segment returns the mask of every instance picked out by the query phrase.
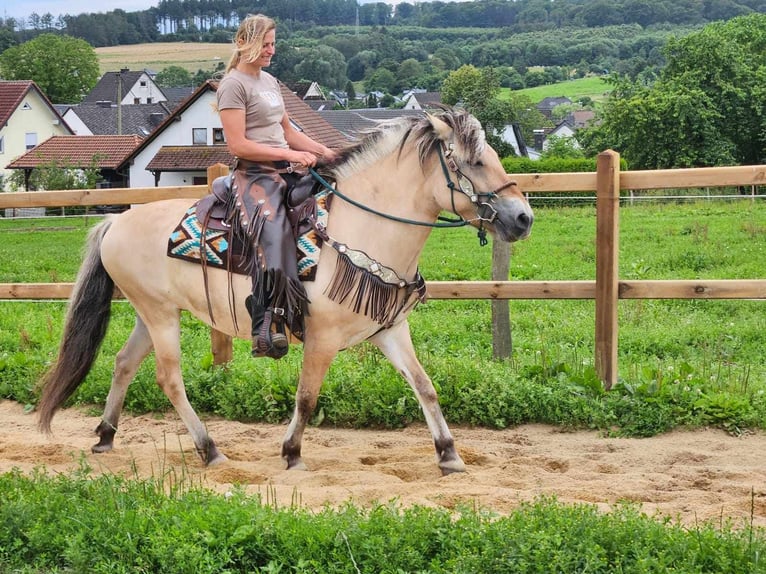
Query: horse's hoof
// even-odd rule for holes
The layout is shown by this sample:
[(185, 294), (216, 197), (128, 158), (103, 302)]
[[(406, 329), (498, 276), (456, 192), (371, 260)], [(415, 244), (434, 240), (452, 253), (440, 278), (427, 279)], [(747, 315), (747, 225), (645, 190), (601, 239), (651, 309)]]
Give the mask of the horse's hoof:
[(308, 468), (302, 460), (303, 459), (297, 459), (293, 461), (287, 460), (287, 470), (306, 471), (308, 471)]
[(109, 442), (110, 443), (105, 443), (99, 442), (99, 443), (91, 447), (91, 452), (95, 454), (108, 452), (113, 449), (113, 443)]
[(467, 471), (464, 462), (459, 458), (454, 460), (441, 462), (439, 464), (440, 469), (443, 477), (454, 473), (461, 473)]
[(228, 462), (229, 458), (224, 455), (220, 453), (216, 453), (218, 454), (212, 459), (208, 461), (206, 466), (211, 467), (219, 465)]

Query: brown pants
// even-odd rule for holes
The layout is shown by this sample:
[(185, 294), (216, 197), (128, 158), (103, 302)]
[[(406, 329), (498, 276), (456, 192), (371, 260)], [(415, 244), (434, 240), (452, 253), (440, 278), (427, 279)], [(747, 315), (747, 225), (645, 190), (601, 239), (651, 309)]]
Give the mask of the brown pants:
[(287, 162), (250, 162), (238, 160), (234, 167), (233, 188), (236, 195), (237, 216), (233, 219), (237, 229), (248, 237), (253, 250), (249, 258), (252, 263), (250, 271), (253, 282), (253, 294), (251, 306), (255, 326), (257, 314), (271, 309), (276, 317), (282, 317), (293, 334), (302, 339), (304, 319), (308, 304), (306, 292), (298, 277), (295, 238), (288, 218), (285, 202), (286, 192), (301, 175), (290, 173)]

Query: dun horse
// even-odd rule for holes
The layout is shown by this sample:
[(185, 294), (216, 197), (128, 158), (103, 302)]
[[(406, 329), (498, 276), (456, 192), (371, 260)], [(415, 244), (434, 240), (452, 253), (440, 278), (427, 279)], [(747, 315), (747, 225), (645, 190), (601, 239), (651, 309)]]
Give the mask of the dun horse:
[[(336, 164), (325, 169), (335, 183), (329, 194), (334, 194), (314, 280), (305, 284), (311, 302), (303, 336), (304, 355), (292, 419), (283, 440), (281, 453), (289, 469), (306, 468), (301, 458), (302, 438), (329, 366), (339, 351), (366, 340), (376, 345), (408, 382), (418, 399), (434, 441), (438, 464), (443, 474), (465, 470), (441, 410), (433, 384), (416, 357), (406, 317), (424, 293), (424, 283), (418, 271), (418, 259), (432, 227), (439, 226), (439, 213), (446, 211), (505, 242), (523, 239), (530, 233), (534, 215), (517, 185), (505, 172), (495, 151), (487, 144), (479, 122), (465, 111), (446, 109), (436, 114), (384, 123), (342, 153)], [(112, 382), (93, 452), (111, 451), (126, 391), (142, 360), (154, 349), (157, 381), (187, 427), (199, 455), (207, 465), (226, 460), (187, 399), (180, 367), (180, 311), (185, 310), (229, 336), (250, 338), (249, 317), (243, 301), (251, 289), (248, 277), (167, 257), (168, 236), (195, 200), (181, 199), (143, 204), (95, 225), (89, 237), (86, 256), (75, 283), (57, 361), (44, 378), (39, 410), (40, 429), (50, 432), (52, 417), (88, 374), (107, 329), (115, 284), (137, 311), (134, 330), (116, 357)]]

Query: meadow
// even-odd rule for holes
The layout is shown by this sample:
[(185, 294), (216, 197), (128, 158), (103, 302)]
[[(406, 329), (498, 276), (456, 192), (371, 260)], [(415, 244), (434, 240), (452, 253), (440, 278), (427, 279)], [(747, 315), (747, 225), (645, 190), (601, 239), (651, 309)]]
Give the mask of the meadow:
[[(533, 102), (539, 102), (548, 97), (566, 97), (575, 102), (586, 96), (595, 102), (603, 101), (611, 90), (611, 86), (604, 81), (603, 77), (595, 76), (590, 76), (577, 79), (513, 91), (515, 93), (527, 96)], [(500, 99), (509, 98), (512, 91), (504, 87), (499, 94)]]

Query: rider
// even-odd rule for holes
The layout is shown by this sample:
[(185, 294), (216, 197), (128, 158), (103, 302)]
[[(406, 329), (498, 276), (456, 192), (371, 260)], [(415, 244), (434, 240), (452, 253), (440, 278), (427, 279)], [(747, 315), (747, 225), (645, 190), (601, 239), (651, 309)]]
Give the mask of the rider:
[(268, 67), (275, 52), (275, 21), (263, 15), (250, 15), (242, 21), (235, 35), (233, 53), (217, 89), (217, 105), (228, 149), (235, 158), (232, 184), (236, 194), (236, 216), (233, 223), (246, 234), (252, 244), (254, 262), (251, 272), (253, 288), (245, 303), (252, 318), (253, 356), (267, 356), (277, 359), (285, 355), (288, 349), (285, 324), (296, 334), (301, 334), (308, 301), (305, 289), (298, 279), (295, 244), (287, 217), (284, 199), (286, 191), (319, 160), (333, 161), (335, 152), (293, 127), (286, 111), (277, 80), (262, 68)]

